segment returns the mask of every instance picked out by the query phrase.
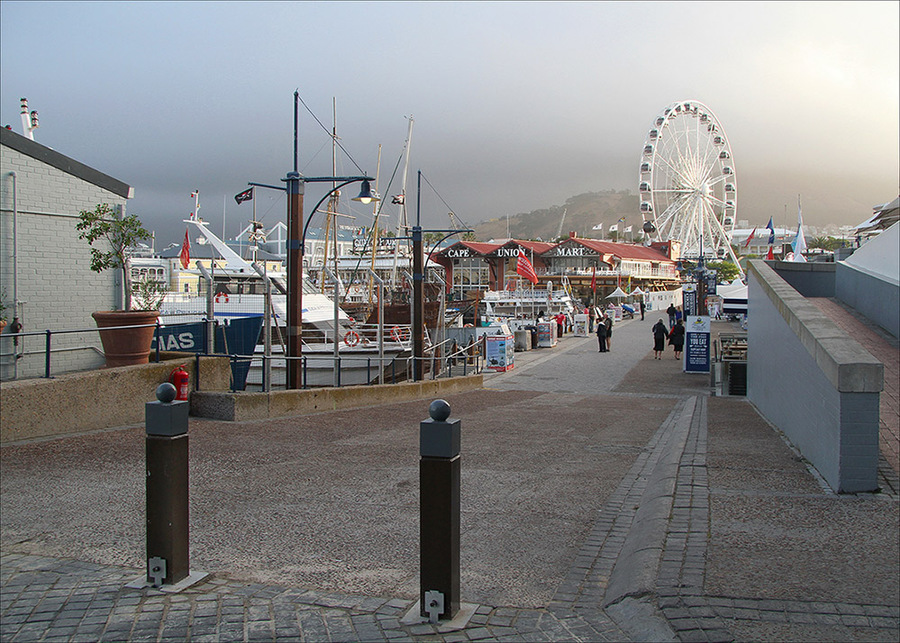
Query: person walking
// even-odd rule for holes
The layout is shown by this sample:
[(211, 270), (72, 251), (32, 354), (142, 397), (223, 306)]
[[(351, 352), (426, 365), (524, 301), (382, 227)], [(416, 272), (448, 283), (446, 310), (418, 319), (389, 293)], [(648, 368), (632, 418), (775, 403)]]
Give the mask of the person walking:
[(673, 346), (676, 359), (680, 359), (685, 339), (685, 329), (682, 321), (678, 320), (675, 326), (669, 333), (669, 344)]
[(665, 349), (665, 343), (668, 336), (669, 332), (661, 317), (658, 322), (651, 329), (654, 339), (654, 359), (661, 359)]
[(645, 317), (645, 304), (643, 300), (642, 299), (639, 303), (639, 307), (641, 316), (641, 321), (644, 321)]
[(597, 322), (597, 327), (596, 332), (598, 339), (599, 352), (608, 352), (607, 341), (607, 327), (602, 316)]
[(606, 338), (607, 350), (610, 351), (611, 349), (611, 339), (613, 332), (613, 320), (611, 315), (607, 314), (604, 321), (606, 327), (607, 333)]
[(674, 304), (670, 303), (670, 304), (666, 311), (668, 315), (669, 327), (671, 330), (675, 325), (675, 321), (676, 310)]
[(677, 308), (676, 306), (675, 317), (675, 323), (676, 325), (680, 322), (684, 321), (684, 314), (681, 307), (679, 305)]

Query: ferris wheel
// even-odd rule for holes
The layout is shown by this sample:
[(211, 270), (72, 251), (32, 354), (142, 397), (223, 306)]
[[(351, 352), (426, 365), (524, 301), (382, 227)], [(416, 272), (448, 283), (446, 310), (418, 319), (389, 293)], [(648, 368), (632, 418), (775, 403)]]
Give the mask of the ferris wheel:
[(681, 247), (681, 258), (729, 259), (739, 265), (731, 244), (737, 209), (737, 183), (731, 147), (722, 125), (710, 109), (698, 100), (675, 102), (665, 108), (654, 120), (645, 140), (641, 157), (639, 177), (640, 209), (644, 221), (643, 228), (649, 237), (664, 241), (677, 240)]

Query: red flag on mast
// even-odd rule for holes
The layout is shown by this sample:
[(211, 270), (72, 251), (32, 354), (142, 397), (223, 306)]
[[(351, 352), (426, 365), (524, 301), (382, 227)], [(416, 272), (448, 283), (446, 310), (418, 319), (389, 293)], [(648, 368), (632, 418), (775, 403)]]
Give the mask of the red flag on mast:
[(190, 247), (189, 232), (187, 228), (181, 250), (179, 256), (181, 264), (183, 269), (187, 269), (190, 259)]
[(592, 275), (591, 288), (592, 292), (596, 292), (596, 267), (592, 267)]
[(533, 284), (538, 284), (538, 278), (531, 263), (525, 255), (523, 251), (518, 255), (516, 272), (529, 280)]
[(755, 226), (753, 230), (751, 233), (748, 237), (745, 244), (744, 245), (745, 248), (749, 247), (750, 243), (754, 239), (757, 228)]

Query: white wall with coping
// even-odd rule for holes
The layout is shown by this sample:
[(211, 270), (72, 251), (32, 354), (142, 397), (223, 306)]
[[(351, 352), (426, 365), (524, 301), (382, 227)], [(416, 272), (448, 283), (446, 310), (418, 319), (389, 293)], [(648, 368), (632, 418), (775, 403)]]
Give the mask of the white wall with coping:
[[(17, 266), (19, 313), (24, 332), (95, 328), (91, 312), (116, 308), (118, 300), (116, 270), (97, 273), (90, 271), (90, 248), (75, 229), (78, 213), (84, 209), (92, 209), (99, 203), (125, 206), (126, 198), (4, 144), (0, 146), (0, 283), (8, 321), (12, 322), (13, 272)], [(98, 332), (53, 335), (52, 370), (54, 374), (99, 367), (103, 363)], [(21, 338), (19, 349), (25, 353), (15, 370), (12, 365), (13, 341), (5, 337), (0, 340), (0, 379), (25, 378), (41, 376), (44, 371), (44, 337)], [(13, 261), (13, 181), (16, 192), (17, 263)]]
[(780, 429), (812, 464), (835, 491), (851, 493), (876, 490), (877, 486), (879, 411), (879, 395), (883, 385), (883, 365), (787, 283), (765, 261), (750, 261), (749, 282), (748, 360), (748, 398), (770, 422)]
[(900, 339), (900, 268), (897, 263), (900, 259), (900, 222), (868, 242), (847, 259), (836, 264), (835, 296), (896, 337)]

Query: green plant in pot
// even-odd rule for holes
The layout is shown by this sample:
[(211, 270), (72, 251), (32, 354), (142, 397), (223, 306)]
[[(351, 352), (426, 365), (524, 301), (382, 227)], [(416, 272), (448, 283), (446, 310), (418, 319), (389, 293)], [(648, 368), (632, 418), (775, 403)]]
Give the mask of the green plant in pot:
[(6, 290), (0, 290), (0, 333), (4, 330), (7, 324), (6, 307), (5, 301), (6, 297)]
[(99, 311), (92, 314), (99, 329), (107, 367), (111, 367), (147, 363), (162, 298), (146, 297), (148, 287), (145, 283), (143, 294), (140, 283), (132, 286), (127, 250), (139, 242), (151, 238), (151, 233), (144, 228), (139, 218), (135, 215), (120, 216), (109, 204), (98, 204), (94, 209), (81, 211), (76, 226), (80, 239), (86, 240), (91, 247), (91, 270), (99, 273), (107, 269), (122, 270), (124, 311)]

